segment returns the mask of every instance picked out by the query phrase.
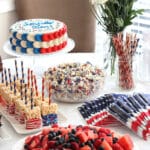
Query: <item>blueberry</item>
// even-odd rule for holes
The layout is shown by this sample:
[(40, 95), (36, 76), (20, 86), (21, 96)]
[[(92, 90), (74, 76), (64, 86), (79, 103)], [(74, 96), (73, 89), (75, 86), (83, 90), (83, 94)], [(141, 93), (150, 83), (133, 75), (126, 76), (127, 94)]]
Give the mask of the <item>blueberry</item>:
[(101, 141), (104, 141), (104, 138), (101, 138)]
[(75, 128), (74, 130), (73, 128), (71, 131), (72, 134), (75, 134), (76, 132)]
[(48, 133), (48, 139), (51, 140), (52, 140), (54, 136), (53, 135), (51, 132), (49, 135)]
[(62, 146), (65, 148), (70, 148), (71, 146), (71, 144), (70, 143), (66, 143)]
[(101, 146), (97, 149), (100, 150), (104, 150), (104, 147)]
[(107, 136), (112, 136), (112, 134), (107, 134)]
[(118, 140), (117, 136), (116, 138), (115, 136), (113, 139), (113, 144), (115, 144)]
[(56, 141), (55, 144), (57, 146), (60, 144), (59, 141)]
[(62, 144), (66, 141), (65, 140), (64, 137), (60, 137), (62, 138), (59, 138), (59, 143)]
[(29, 145), (27, 144), (25, 144), (24, 147), (25, 150), (28, 150), (29, 149)]
[(91, 141), (87, 141), (86, 144), (92, 148), (93, 148), (93, 143)]
[(85, 146), (85, 143), (81, 143), (80, 146), (81, 147)]

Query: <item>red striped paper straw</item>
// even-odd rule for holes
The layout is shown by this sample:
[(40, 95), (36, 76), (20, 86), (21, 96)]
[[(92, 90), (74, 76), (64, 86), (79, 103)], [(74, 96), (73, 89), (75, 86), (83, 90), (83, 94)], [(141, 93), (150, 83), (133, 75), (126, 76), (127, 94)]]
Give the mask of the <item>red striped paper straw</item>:
[(22, 82), (24, 83), (25, 82), (24, 79), (24, 70), (23, 61), (21, 61), (21, 65), (22, 77)]
[(44, 77), (42, 77), (42, 101), (44, 101)]
[(28, 88), (30, 87), (30, 79), (31, 77), (30, 76), (31, 72), (29, 67), (28, 69), (28, 75), (27, 76)]
[(38, 89), (37, 85), (36, 76), (34, 74), (34, 82), (36, 94), (37, 97), (38, 95)]
[(19, 78), (18, 74), (18, 70), (17, 61), (15, 59), (15, 66), (16, 74), (17, 80)]
[(31, 109), (33, 109), (33, 89), (32, 87), (30, 93), (31, 91), (31, 96), (30, 94), (31, 98), (30, 96), (31, 102)]
[(49, 106), (51, 104), (51, 100), (52, 90), (50, 82), (49, 83)]

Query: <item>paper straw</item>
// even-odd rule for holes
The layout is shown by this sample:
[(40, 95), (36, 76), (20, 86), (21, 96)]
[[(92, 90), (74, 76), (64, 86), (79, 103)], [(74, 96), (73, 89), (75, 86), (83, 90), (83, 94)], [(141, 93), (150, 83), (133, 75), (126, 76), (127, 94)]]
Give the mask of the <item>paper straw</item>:
[(27, 104), (27, 84), (25, 84), (25, 92), (24, 90), (25, 98), (25, 104)]
[(38, 96), (38, 89), (36, 80), (36, 76), (34, 74), (34, 82), (35, 88), (36, 96)]
[(42, 77), (42, 101), (44, 101), (44, 77)]
[(17, 80), (19, 78), (18, 74), (18, 70), (17, 61), (15, 59), (15, 66), (16, 74)]
[(16, 96), (16, 77), (14, 75), (14, 93)]
[(51, 85), (49, 81), (49, 106), (51, 103), (51, 98), (52, 92), (51, 94), (52, 90)]
[(2, 69), (1, 78), (1, 82), (4, 83), (4, 74)]
[(11, 73), (11, 72), (9, 67), (8, 71), (10, 84), (10, 89), (12, 92), (13, 87), (12, 89), (12, 86)]
[(33, 109), (33, 88), (31, 88), (31, 98), (30, 96), (31, 102), (31, 109)]
[(31, 77), (30, 76), (31, 72), (29, 67), (28, 69), (28, 73), (27, 77), (28, 85), (28, 89), (30, 86), (30, 79)]
[(34, 85), (32, 84), (34, 84), (33, 79), (33, 70), (31, 70), (31, 87), (32, 89)]
[(20, 88), (21, 100), (23, 100), (23, 89), (22, 84), (22, 80), (20, 80)]
[(21, 65), (22, 77), (22, 83), (24, 83), (24, 70), (23, 61), (21, 61)]
[(4, 69), (4, 73), (5, 77), (6, 86), (8, 86), (7, 74), (6, 69)]

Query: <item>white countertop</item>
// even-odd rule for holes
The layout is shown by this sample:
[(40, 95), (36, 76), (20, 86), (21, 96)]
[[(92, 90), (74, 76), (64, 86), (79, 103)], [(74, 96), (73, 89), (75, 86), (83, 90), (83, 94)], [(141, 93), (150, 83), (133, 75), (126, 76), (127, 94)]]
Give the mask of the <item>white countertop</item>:
[[(96, 54), (92, 53), (72, 53), (68, 54), (62, 54), (53, 56), (36, 58), (30, 57), (22, 58), (18, 58), (18, 64), (20, 60), (24, 60), (24, 62), (25, 68), (30, 66), (34, 67), (35, 72), (36, 72), (38, 77), (40, 78), (40, 75), (50, 66), (51, 66), (64, 62), (68, 62), (77, 61), (81, 62), (90, 61), (91, 63), (99, 65), (102, 64), (102, 61), (97, 53)], [(82, 124), (85, 125), (86, 123), (85, 122), (79, 113), (77, 109), (77, 107), (81, 105), (81, 103), (76, 104), (66, 103), (58, 103), (59, 107), (59, 110), (67, 119), (63, 122), (60, 124), (66, 126), (69, 124), (74, 124), (74, 125), (78, 124)], [(21, 135), (17, 134), (10, 124), (4, 119), (3, 120), (4, 124), (3, 128), (7, 131), (10, 136), (10, 138), (4, 141), (0, 141), (0, 150), (11, 150), (14, 144), (20, 139), (26, 136), (27, 135)], [(139, 150), (149, 150), (150, 148), (150, 140), (146, 141), (145, 141), (132, 132), (128, 128), (124, 126), (119, 126), (121, 127), (111, 127), (111, 129), (123, 134), (127, 133), (130, 134), (133, 140), (138, 146)], [(102, 95), (106, 93), (116, 92), (117, 93), (122, 92), (120, 93), (125, 93), (128, 91), (122, 91), (118, 88), (117, 83), (115, 78), (113, 77), (108, 76), (106, 79), (104, 88), (99, 95)], [(136, 82), (136, 86), (134, 90), (127, 92), (143, 92), (148, 93), (150, 90), (150, 83), (138, 82)], [(14, 68), (14, 59), (7, 59), (3, 61), (4, 67), (11, 68), (12, 71)]]

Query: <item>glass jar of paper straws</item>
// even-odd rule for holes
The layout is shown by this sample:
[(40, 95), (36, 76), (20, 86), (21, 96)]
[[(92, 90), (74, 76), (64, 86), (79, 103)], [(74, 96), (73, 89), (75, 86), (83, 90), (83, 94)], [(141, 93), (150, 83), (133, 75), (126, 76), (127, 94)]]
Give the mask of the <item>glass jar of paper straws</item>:
[(128, 90), (133, 89), (135, 86), (134, 78), (133, 73), (133, 57), (136, 51), (138, 44), (139, 40), (140, 39), (136, 38), (136, 34), (132, 34), (126, 33), (126, 36), (123, 36), (123, 33), (118, 33), (113, 39), (114, 46), (117, 54), (118, 56), (118, 75), (119, 87), (121, 87), (121, 89)]

